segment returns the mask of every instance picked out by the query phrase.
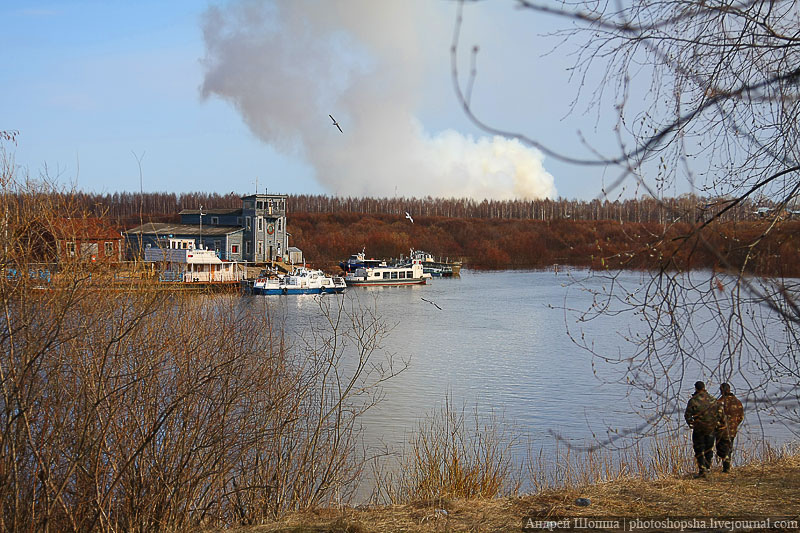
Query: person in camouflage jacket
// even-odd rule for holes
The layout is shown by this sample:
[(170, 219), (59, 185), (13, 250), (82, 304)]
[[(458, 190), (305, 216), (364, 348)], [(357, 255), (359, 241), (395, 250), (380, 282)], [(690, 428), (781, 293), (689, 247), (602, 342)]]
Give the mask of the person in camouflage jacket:
[(729, 472), (731, 464), (731, 454), (735, 437), (739, 426), (743, 420), (744, 415), (742, 403), (732, 394), (729, 383), (722, 383), (720, 386), (720, 397), (717, 401), (721, 414), (719, 422), (715, 430), (716, 450), (717, 456), (722, 460), (723, 468), (723, 472)]
[(708, 393), (702, 380), (695, 383), (695, 391), (687, 405), (684, 415), (687, 424), (693, 430), (692, 437), (693, 448), (698, 467), (697, 477), (705, 477), (710, 469), (714, 453), (715, 431), (721, 418), (721, 407), (713, 396)]

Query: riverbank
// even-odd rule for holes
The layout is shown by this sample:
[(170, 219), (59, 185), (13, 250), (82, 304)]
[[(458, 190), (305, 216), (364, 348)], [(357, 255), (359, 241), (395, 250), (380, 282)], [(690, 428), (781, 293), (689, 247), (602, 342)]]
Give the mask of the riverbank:
[[(229, 530), (238, 533), (277, 533), (414, 532), (521, 531), (528, 517), (535, 521), (582, 518), (625, 519), (628, 529), (632, 521), (641, 520), (640, 524), (657, 519), (692, 520), (696, 530), (720, 530), (761, 531), (758, 520), (765, 517), (784, 518), (794, 522), (795, 527), (777, 528), (769, 531), (800, 531), (800, 453), (734, 468), (726, 475), (717, 467), (708, 479), (694, 479), (691, 473), (657, 480), (623, 479), (576, 488), (547, 491), (527, 496), (482, 500), (447, 499), (381, 507), (326, 509), (290, 515), (273, 524)], [(747, 527), (730, 529), (718, 521), (735, 519), (752, 521), (739, 524)], [(578, 498), (589, 499), (589, 506), (579, 506)], [(668, 531), (673, 529), (662, 523), (660, 528), (649, 530)]]

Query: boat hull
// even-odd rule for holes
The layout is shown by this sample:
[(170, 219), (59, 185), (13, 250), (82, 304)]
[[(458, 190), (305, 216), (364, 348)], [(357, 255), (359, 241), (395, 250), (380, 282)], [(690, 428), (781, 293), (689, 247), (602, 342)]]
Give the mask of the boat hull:
[(386, 280), (356, 280), (350, 279), (346, 280), (347, 286), (359, 287), (360, 286), (364, 287), (373, 286), (395, 286), (418, 285), (425, 285), (427, 280), (425, 277), (420, 279), (410, 279), (400, 280), (396, 279)]

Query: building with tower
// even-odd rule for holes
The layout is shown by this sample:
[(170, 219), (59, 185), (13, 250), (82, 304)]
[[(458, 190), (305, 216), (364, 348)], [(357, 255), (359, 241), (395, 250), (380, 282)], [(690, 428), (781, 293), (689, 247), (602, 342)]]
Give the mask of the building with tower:
[[(287, 227), (287, 195), (266, 193), (242, 196), (242, 208), (222, 209), (185, 209), (180, 212), (181, 224), (149, 223), (126, 232), (129, 245), (135, 256), (138, 249), (157, 246), (166, 238), (193, 238), (198, 248), (214, 250), (221, 259), (259, 264), (277, 261), (290, 262)], [(295, 249), (292, 259), (297, 258)]]

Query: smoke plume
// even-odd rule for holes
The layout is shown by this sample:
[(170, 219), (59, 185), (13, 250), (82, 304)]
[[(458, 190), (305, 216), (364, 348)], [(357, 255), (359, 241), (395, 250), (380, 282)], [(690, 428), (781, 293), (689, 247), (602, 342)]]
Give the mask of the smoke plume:
[[(202, 97), (216, 95), (235, 106), (252, 132), (260, 139), (284, 153), (301, 156), (315, 168), (317, 180), (332, 194), (360, 196), (414, 196), (531, 199), (556, 196), (552, 176), (543, 168), (541, 154), (513, 140), (497, 137), (474, 138), (449, 130), (430, 135), (414, 114), (419, 106), (423, 81), (430, 75), (447, 75), (448, 63), (442, 63), (442, 37), (450, 38), (454, 13), (425, 0), (399, 1), (349, 0), (345, 2), (294, 0), (287, 2), (244, 1), (208, 9), (203, 24), (206, 53)], [(343, 134), (331, 123), (329, 113), (341, 124)], [(436, 50), (430, 36), (437, 36)]]

